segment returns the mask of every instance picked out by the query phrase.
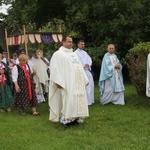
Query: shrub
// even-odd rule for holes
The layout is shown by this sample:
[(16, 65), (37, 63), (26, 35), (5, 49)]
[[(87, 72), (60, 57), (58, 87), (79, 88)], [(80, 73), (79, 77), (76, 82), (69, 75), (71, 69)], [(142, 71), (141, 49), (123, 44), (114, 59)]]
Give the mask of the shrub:
[(133, 48), (128, 51), (130, 52), (126, 55), (127, 61), (128, 59), (127, 64), (127, 66), (129, 70), (129, 75), (132, 82), (136, 88), (137, 93), (140, 95), (146, 95), (146, 84), (147, 68), (147, 57), (150, 51), (150, 42), (142, 42), (144, 43), (139, 43), (133, 47)]

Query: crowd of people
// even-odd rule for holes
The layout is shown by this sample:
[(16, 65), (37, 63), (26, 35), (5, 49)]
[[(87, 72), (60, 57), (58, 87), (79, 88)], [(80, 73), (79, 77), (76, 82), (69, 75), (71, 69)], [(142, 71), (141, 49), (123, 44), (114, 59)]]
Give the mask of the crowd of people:
[[(14, 53), (9, 61), (7, 57), (7, 52), (3, 52), (0, 56), (0, 112), (11, 112), (13, 108), (19, 108), (22, 114), (26, 114), (26, 108), (30, 107), (34, 116), (41, 114), (37, 110), (37, 104), (42, 102), (46, 102), (45, 95), (48, 94), (49, 116), (49, 120), (62, 123), (65, 128), (67, 128), (73, 125), (81, 123), (84, 121), (84, 118), (89, 117), (89, 111), (88, 107), (94, 104), (94, 81), (93, 76), (91, 72), (92, 64), (92, 60), (91, 58), (85, 49), (85, 42), (82, 40), (78, 41), (77, 45), (77, 49), (75, 51), (72, 49), (73, 43), (73, 39), (69, 36), (63, 36), (62, 41), (62, 45), (52, 56), (50, 60), (43, 56), (43, 51), (39, 50), (33, 52), (31, 57), (27, 56), (25, 53), (21, 54)], [(124, 90), (125, 90), (123, 82), (122, 71), (122, 66), (119, 61), (118, 57), (114, 54), (115, 48), (114, 44), (109, 44), (107, 49), (108, 51), (104, 56), (102, 62), (100, 73), (99, 81), (100, 91), (100, 104), (104, 105), (110, 103), (124, 105)]]
[(39, 115), (39, 113), (36, 109), (37, 104), (43, 102), (45, 102), (45, 95), (48, 94), (48, 85), (49, 79), (47, 71), (49, 68), (49, 64), (45, 63), (45, 59), (44, 56), (42, 56), (38, 57), (35, 50), (33, 53), (31, 58), (25, 54), (25, 52), (20, 53), (18, 57), (17, 53), (12, 54), (12, 58), (8, 58), (7, 56), (7, 52), (3, 52), (3, 54), (0, 54), (0, 93), (1, 91), (0, 98), (0, 111), (3, 112), (8, 111), (6, 112), (11, 112), (13, 107), (14, 108), (18, 108), (20, 109), (22, 114), (26, 114), (26, 108), (31, 108), (32, 110), (33, 115), (35, 116)]

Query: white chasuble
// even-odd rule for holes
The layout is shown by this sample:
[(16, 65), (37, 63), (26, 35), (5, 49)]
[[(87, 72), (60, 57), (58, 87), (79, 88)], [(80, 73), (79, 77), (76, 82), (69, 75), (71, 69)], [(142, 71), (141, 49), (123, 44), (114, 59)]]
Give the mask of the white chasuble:
[(150, 97), (150, 54), (149, 52), (147, 59), (147, 71), (146, 84), (146, 96), (149, 97)]
[[(59, 50), (54, 53), (51, 59), (50, 72), (51, 72), (50, 77), (49, 98), (50, 115), (49, 119), (53, 121), (59, 121), (60, 115), (64, 115), (66, 119), (70, 119), (81, 117), (79, 118), (84, 118), (89, 116), (87, 100), (86, 93), (86, 86), (88, 82), (88, 79), (79, 60), (79, 59), (72, 49), (66, 49), (65, 47), (61, 46)], [(58, 84), (63, 88), (59, 89), (57, 88), (56, 84)]]
[(39, 78), (40, 83), (44, 83), (42, 84), (46, 85), (49, 79), (48, 76), (47, 71), (48, 67), (47, 66), (43, 61), (41, 58), (36, 59), (33, 57), (32, 56), (31, 61), (33, 62), (35, 69), (36, 67), (37, 75)]
[(77, 113), (80, 114), (84, 113), (84, 104), (85, 92), (84, 88), (85, 90), (85, 83), (83, 81), (84, 77), (83, 77), (84, 75), (82, 71), (81, 66), (77, 58), (72, 54), (70, 55), (69, 53), (68, 55), (72, 61), (73, 67), (74, 67), (75, 75), (75, 81), (76, 81), (74, 85), (76, 90), (75, 93), (77, 97)]

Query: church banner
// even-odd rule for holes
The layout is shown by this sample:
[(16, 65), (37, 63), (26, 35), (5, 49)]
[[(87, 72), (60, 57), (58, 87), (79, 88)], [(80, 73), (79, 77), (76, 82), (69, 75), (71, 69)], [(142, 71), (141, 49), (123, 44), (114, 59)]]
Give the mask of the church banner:
[(41, 34), (42, 41), (46, 43), (50, 43), (53, 42), (53, 39), (51, 34)]
[(64, 36), (60, 33), (50, 33), (42, 32), (44, 33), (39, 32), (41, 33), (37, 32), (39, 33), (27, 33), (26, 35), (20, 34), (18, 35), (14, 35), (14, 36), (12, 35), (8, 37), (8, 44), (9, 46), (16, 45), (24, 44), (25, 42), (25, 36), (26, 36), (26, 43), (30, 42), (32, 44), (36, 43), (36, 42), (40, 44), (43, 42), (44, 43), (50, 43), (54, 42), (59, 43), (57, 42), (62, 42), (62, 36)]

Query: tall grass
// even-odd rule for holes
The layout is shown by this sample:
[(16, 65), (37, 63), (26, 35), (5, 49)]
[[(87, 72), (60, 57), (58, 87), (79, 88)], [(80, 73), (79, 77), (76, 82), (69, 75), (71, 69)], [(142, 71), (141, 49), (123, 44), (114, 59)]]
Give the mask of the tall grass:
[(125, 96), (126, 105), (122, 106), (110, 104), (103, 106), (99, 105), (99, 94), (97, 85), (95, 88), (95, 104), (89, 107), (90, 117), (85, 119), (84, 123), (78, 126), (74, 126), (66, 130), (60, 123), (53, 123), (48, 120), (49, 112), (47, 103), (43, 103), (38, 105), (38, 111), (40, 112), (40, 116), (32, 116), (30, 108), (27, 110), (29, 114), (25, 115), (21, 115), (20, 110), (14, 110), (10, 113), (0, 113), (0, 150), (150, 150), (150, 99), (145, 97), (140, 97), (136, 92), (134, 87), (130, 84), (126, 84), (125, 87), (126, 87)]

